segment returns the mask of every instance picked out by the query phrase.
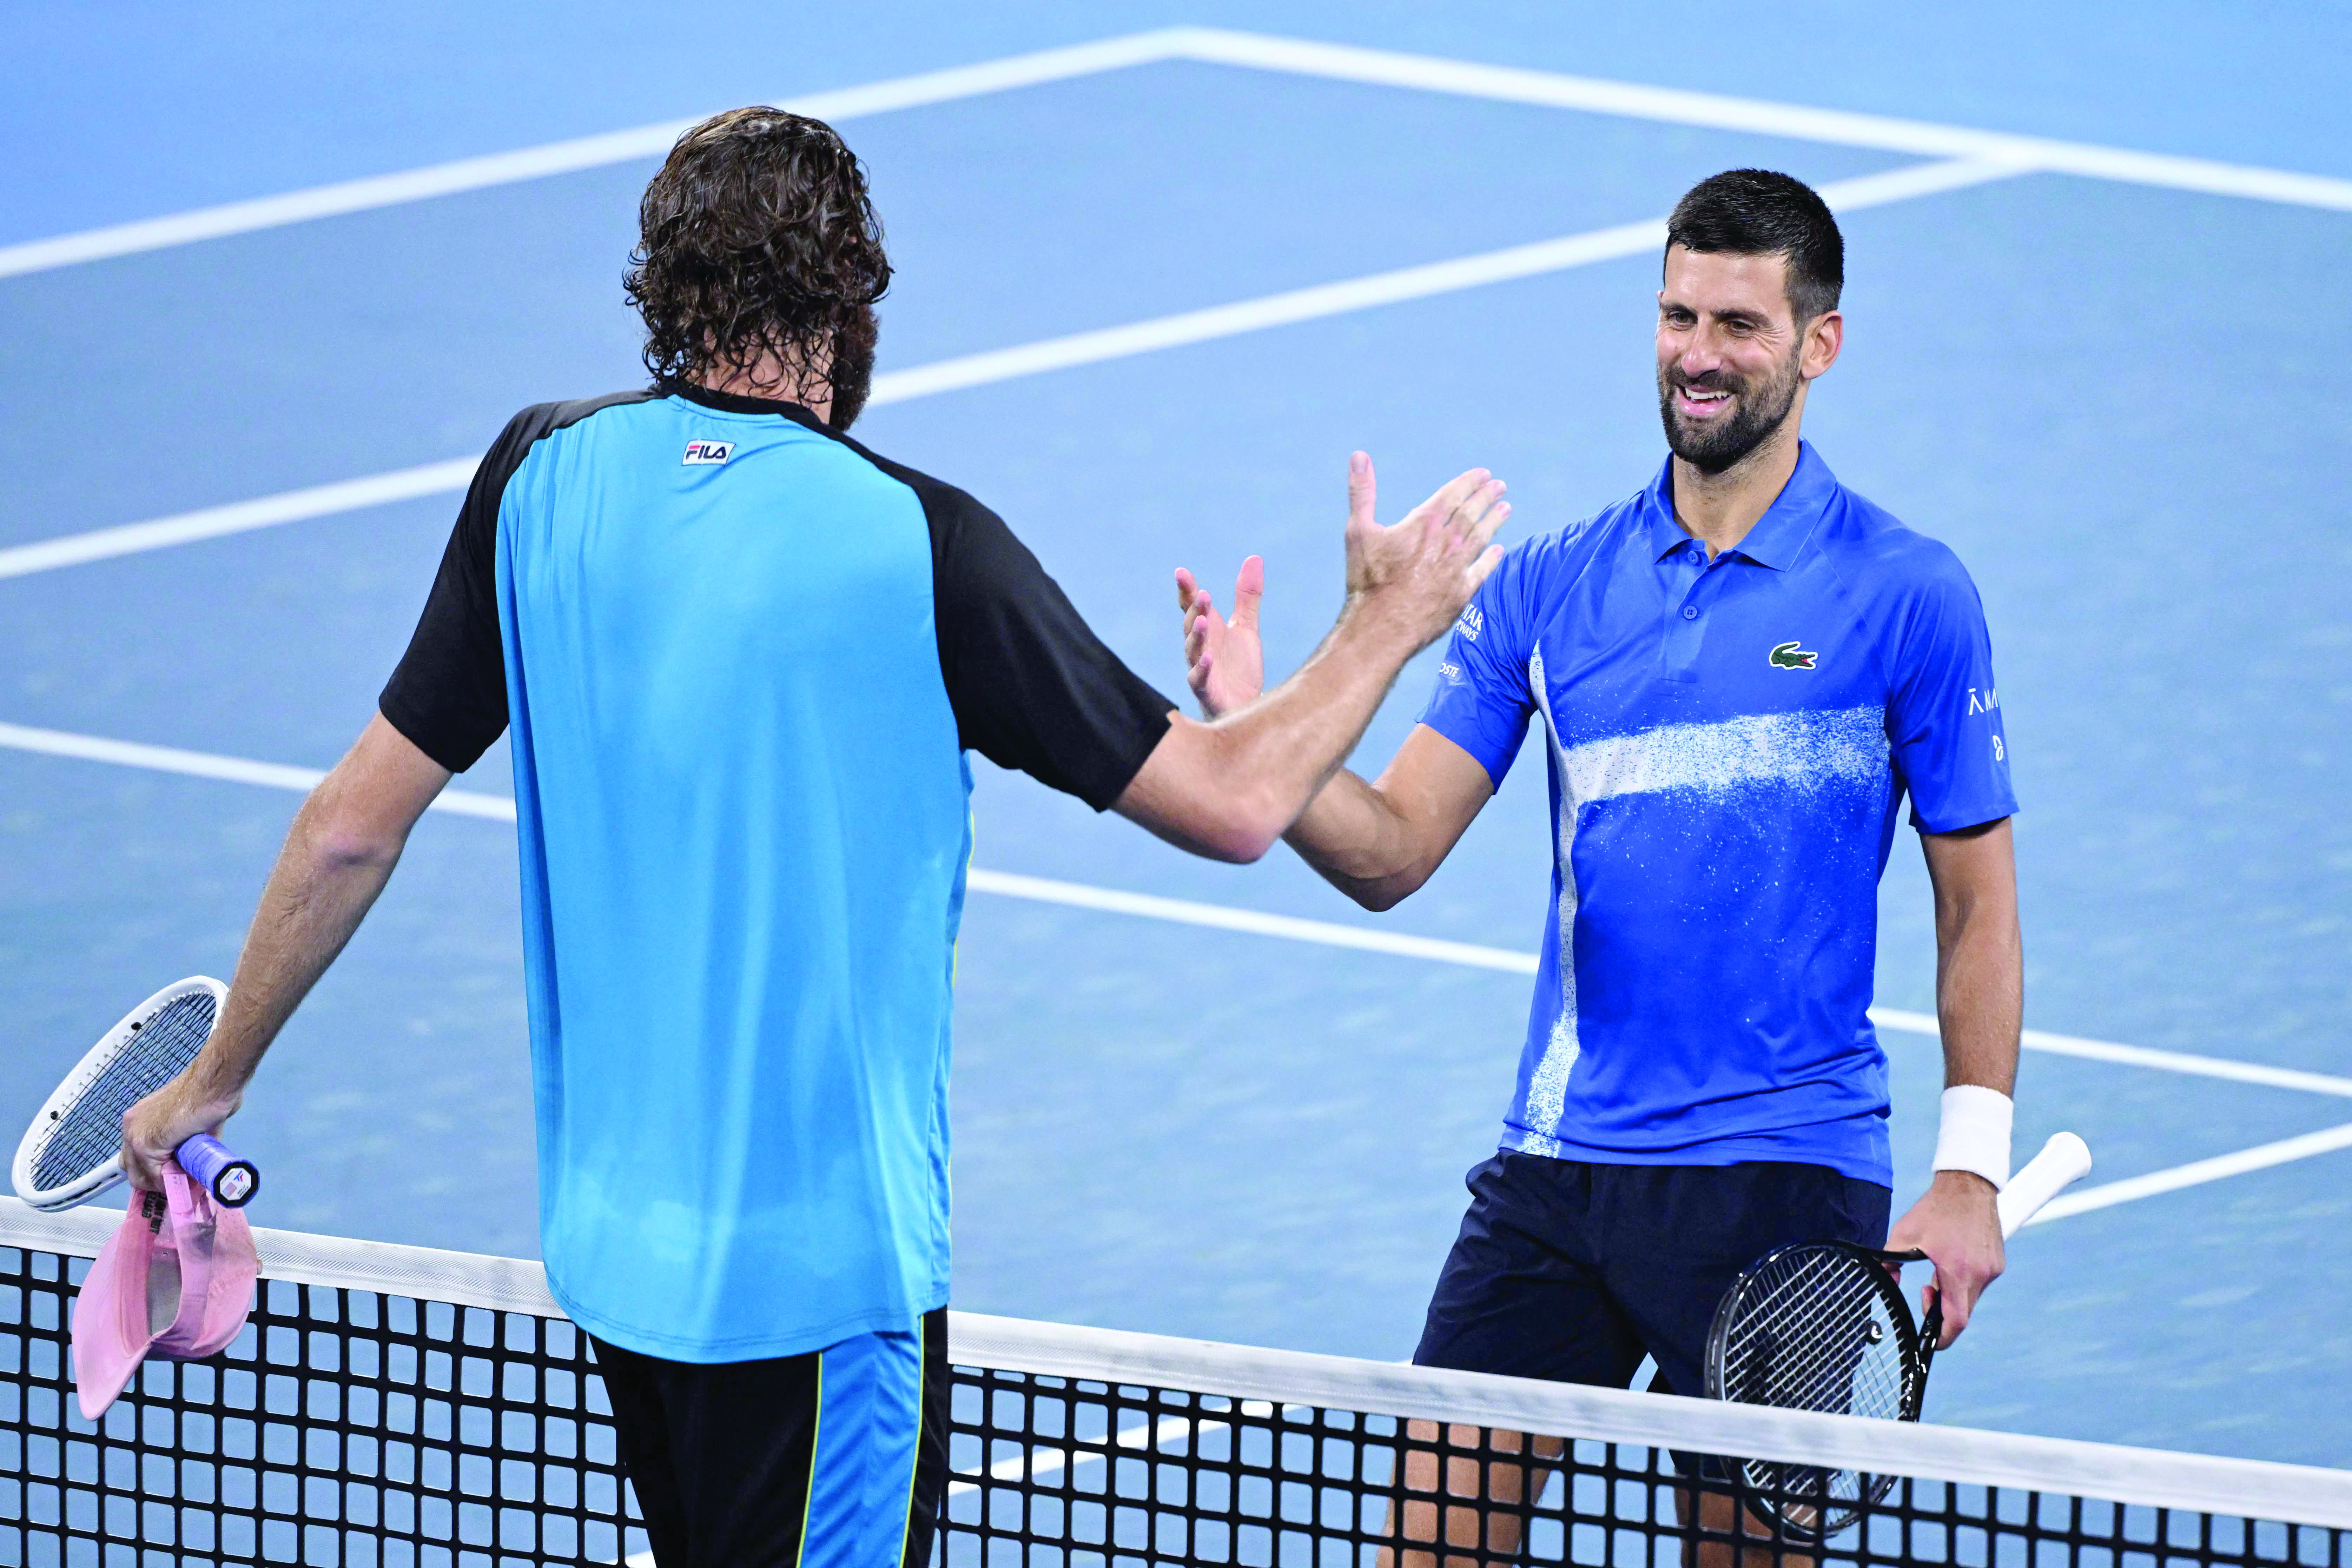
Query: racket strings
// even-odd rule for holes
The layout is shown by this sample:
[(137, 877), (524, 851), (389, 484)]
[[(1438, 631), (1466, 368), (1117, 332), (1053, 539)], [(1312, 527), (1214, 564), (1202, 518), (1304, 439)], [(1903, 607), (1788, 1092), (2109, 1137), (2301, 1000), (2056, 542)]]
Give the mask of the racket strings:
[(201, 1051), (214, 1026), (216, 1000), (208, 990), (174, 998), (144, 1023), (52, 1126), (33, 1164), (36, 1190), (49, 1192), (84, 1176), (120, 1154), (122, 1115), (130, 1107), (177, 1077)]
[[(1800, 1249), (1748, 1281), (1724, 1341), (1721, 1376), (1726, 1396), (1770, 1406), (1898, 1418), (1906, 1411), (1906, 1352), (1884, 1290), (1869, 1271), (1877, 1265), (1844, 1250)], [(1759, 1506), (1805, 1538), (1822, 1538), (1848, 1527), (1885, 1483), (1853, 1469), (1748, 1459), (1740, 1466)]]
[(1781, 1277), (1769, 1281), (1741, 1315), (1739, 1325), (1726, 1342), (1725, 1385), (1745, 1401), (1784, 1407), (1880, 1416), (1897, 1416), (1903, 1406), (1904, 1383), (1900, 1341), (1875, 1283), (1858, 1271), (1871, 1266), (1843, 1253), (1819, 1252), (1805, 1254)]

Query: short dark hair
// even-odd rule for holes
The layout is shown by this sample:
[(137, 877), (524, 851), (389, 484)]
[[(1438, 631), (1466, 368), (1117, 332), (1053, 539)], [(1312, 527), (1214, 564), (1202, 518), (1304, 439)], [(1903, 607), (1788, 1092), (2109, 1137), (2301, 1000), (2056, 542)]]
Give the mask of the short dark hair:
[(1787, 293), (1794, 314), (1801, 324), (1838, 307), (1843, 278), (1843, 240), (1829, 206), (1811, 187), (1786, 173), (1758, 169), (1737, 169), (1712, 175), (1693, 187), (1676, 205), (1667, 223), (1667, 249), (1679, 245), (1691, 251), (1782, 256), (1787, 260)]
[(824, 361), (836, 391), (855, 391), (860, 368), (870, 374), (876, 328), (872, 307), (886, 292), (891, 276), (863, 168), (836, 133), (823, 121), (756, 105), (717, 115), (682, 134), (641, 198), (641, 235), (624, 287), (646, 322), (645, 362), (657, 386), (670, 386), (713, 370), (749, 370), (772, 352), (790, 377)]

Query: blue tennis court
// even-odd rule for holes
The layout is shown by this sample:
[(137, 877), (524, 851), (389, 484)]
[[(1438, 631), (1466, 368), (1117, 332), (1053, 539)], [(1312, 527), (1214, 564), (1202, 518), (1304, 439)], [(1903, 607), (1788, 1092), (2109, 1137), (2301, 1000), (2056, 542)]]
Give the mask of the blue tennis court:
[[(1171, 568), (1225, 587), (1245, 553), (1267, 557), (1269, 665), (1295, 665), (1338, 603), (1347, 453), (1374, 455), (1389, 515), (1474, 463), (1510, 481), (1514, 538), (1582, 517), (1643, 484), (1659, 458), (1649, 343), (1659, 217), (1695, 179), (1738, 164), (1786, 168), (1838, 198), (1850, 256), (1845, 359), (1813, 394), (1808, 434), (1847, 483), (1959, 551), (1986, 600), (2016, 771), (2029, 983), (2020, 1156), (2063, 1126), (2087, 1137), (2099, 1166), (2011, 1260), (1928, 1396), (1933, 1421), (2326, 1464), (2347, 1452), (2352, 1196), (2352, 622), (2338, 489), (2352, 442), (2333, 372), (2352, 351), (2352, 113), (2339, 91), (2352, 20), (2130, 10), (2053, 19), (2021, 7), (1895, 22), (1822, 3), (1729, 20), (1696, 40), (1604, 9), (1087, 6), (802, 18), (746, 5), (659, 18), (591, 5), (484, 16), (453, 5), (320, 30), (288, 8), (205, 18), (41, 7), (0, 110), (8, 201), (0, 204), (0, 1125), (29, 1117), (66, 1061), (132, 1000), (182, 973), (226, 974), (302, 783), (350, 744), (416, 618), (471, 460), (520, 405), (638, 384), (635, 324), (620, 298), (637, 194), (681, 119), (761, 99), (833, 116), (871, 168), (897, 269), (865, 442), (971, 490), (1012, 522), (1118, 653), (1169, 693), (1183, 690)], [(1254, 868), (1210, 866), (982, 762), (975, 881), (960, 960), (955, 1078), (958, 1307), (1384, 1359), (1409, 1354), (1473, 1164), (1491, 1153), (1522, 1033), (1549, 862), (1541, 768), (1526, 757), (1442, 873), (1392, 915), (1363, 915), (1281, 850)], [(513, 840), (502, 745), (420, 826), (383, 902), (272, 1053), (236, 1134), (270, 1176), (260, 1224), (444, 1248), (532, 1256), (535, 1214)], [(1896, 1170), (1925, 1176), (1937, 1083), (1928, 889), (1907, 832), (1885, 883), (1878, 997), (1895, 1082)], [(1426, 700), (1433, 653), (1408, 671), (1357, 758), (1383, 762)]]

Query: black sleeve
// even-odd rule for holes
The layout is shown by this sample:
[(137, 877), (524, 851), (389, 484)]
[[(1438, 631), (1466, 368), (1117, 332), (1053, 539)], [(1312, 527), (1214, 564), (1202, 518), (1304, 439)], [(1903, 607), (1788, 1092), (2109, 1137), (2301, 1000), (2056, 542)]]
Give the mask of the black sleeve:
[(934, 603), (942, 672), (963, 745), (1007, 768), (1016, 768), (1101, 810), (1115, 803), (1169, 728), (1173, 704), (1132, 673), (1097, 637), (1032, 553), (996, 515), (962, 491), (887, 462), (885, 468), (914, 487), (925, 508), (932, 539)]
[(379, 696), (379, 708), (388, 722), (439, 765), (456, 773), (470, 768), (507, 727), (509, 714), (496, 588), (497, 527), (505, 487), (538, 441), (604, 408), (656, 398), (656, 390), (635, 390), (581, 400), (534, 405), (513, 417), (477, 469), (412, 641)]
[(505, 729), (509, 716), (495, 582), (498, 517), (505, 486), (536, 440), (552, 427), (550, 405), (525, 411), (511, 421), (476, 471), (410, 645), (380, 694), (379, 707), (385, 719), (440, 766), (457, 773), (470, 768)]

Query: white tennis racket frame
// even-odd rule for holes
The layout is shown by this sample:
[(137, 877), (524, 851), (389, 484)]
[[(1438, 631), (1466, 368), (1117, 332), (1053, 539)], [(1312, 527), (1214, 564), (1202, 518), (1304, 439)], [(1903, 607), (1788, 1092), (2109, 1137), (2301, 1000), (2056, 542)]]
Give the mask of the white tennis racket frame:
[(97, 1168), (56, 1189), (41, 1194), (34, 1186), (34, 1168), (54, 1124), (138, 1036), (132, 1025), (144, 1023), (171, 1003), (197, 993), (210, 992), (215, 1004), (215, 1022), (228, 989), (220, 980), (197, 975), (165, 986), (129, 1012), (89, 1050), (42, 1106), (20, 1143), (12, 1168), (12, 1183), (18, 1197), (31, 1207), (45, 1212), (58, 1212), (87, 1202), (125, 1180), (120, 1153)]

